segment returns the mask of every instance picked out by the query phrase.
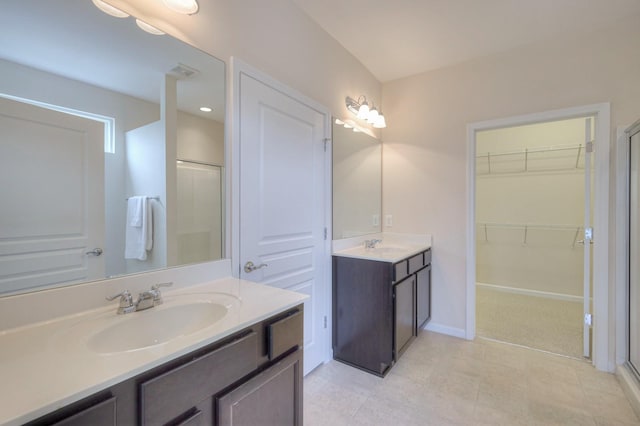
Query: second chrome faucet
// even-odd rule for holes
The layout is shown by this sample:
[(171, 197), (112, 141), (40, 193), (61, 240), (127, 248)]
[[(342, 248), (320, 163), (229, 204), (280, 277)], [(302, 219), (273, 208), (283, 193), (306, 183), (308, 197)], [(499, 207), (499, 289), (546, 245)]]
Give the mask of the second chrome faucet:
[(111, 301), (119, 297), (120, 297), (120, 303), (116, 314), (125, 314), (148, 309), (163, 303), (162, 296), (160, 290), (161, 287), (167, 287), (173, 285), (172, 281), (166, 283), (159, 283), (152, 286), (150, 290), (139, 293), (138, 300), (134, 302), (131, 293), (127, 290), (110, 297), (106, 297), (106, 300)]

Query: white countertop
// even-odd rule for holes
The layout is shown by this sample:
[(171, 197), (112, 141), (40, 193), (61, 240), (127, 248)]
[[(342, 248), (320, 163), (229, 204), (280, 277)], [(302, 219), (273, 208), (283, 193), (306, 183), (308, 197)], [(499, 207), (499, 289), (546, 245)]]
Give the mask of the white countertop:
[(395, 263), (426, 250), (431, 247), (430, 244), (398, 244), (388, 245), (382, 244), (370, 249), (366, 248), (362, 245), (332, 252), (334, 256), (339, 256), (386, 262)]
[(105, 354), (96, 353), (87, 348), (85, 334), (91, 322), (108, 321), (110, 316), (116, 321), (129, 315), (144, 315), (145, 311), (124, 315), (116, 315), (117, 304), (76, 314), (0, 332), (0, 425), (17, 425), (32, 420), (185, 354), (230, 335), (252, 324), (304, 302), (309, 296), (233, 278), (225, 278), (173, 291), (163, 292), (167, 304), (172, 297), (178, 296), (216, 293), (234, 301), (225, 317), (212, 325), (188, 335), (178, 337), (165, 343), (134, 351)]
[[(362, 259), (395, 263), (431, 248), (432, 244), (432, 236), (428, 234), (405, 234), (399, 233), (383, 232), (332, 241), (332, 252), (333, 256), (349, 257)], [(366, 240), (381, 240), (374, 249), (366, 249), (364, 244)]]

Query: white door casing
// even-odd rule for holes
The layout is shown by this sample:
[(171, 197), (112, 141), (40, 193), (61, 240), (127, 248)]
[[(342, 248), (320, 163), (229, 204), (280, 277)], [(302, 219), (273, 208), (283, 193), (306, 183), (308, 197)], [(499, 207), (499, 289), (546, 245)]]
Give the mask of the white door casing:
[(583, 261), (583, 316), (584, 320), (583, 325), (583, 356), (586, 358), (591, 358), (592, 341), (591, 336), (592, 315), (591, 312), (591, 259), (592, 249), (591, 245), (593, 241), (592, 236), (591, 207), (591, 163), (592, 159), (593, 143), (591, 135), (591, 127), (592, 117), (585, 119), (585, 141), (584, 162), (585, 167), (584, 178), (584, 225), (585, 233), (582, 241), (584, 254)]
[(470, 340), (475, 338), (476, 275), (475, 270), (476, 259), (475, 240), (476, 231), (475, 220), (475, 180), (476, 132), (489, 129), (529, 124), (571, 118), (591, 116), (595, 117), (594, 151), (596, 152), (594, 174), (594, 192), (593, 211), (594, 241), (604, 241), (600, 244), (594, 244), (592, 261), (593, 265), (592, 283), (593, 289), (592, 363), (598, 370), (613, 372), (615, 367), (614, 356), (610, 350), (614, 345), (615, 334), (609, 332), (612, 313), (609, 309), (609, 258), (610, 254), (608, 246), (609, 236), (609, 169), (610, 147), (610, 103), (601, 103), (582, 106), (468, 124), (467, 129), (467, 201), (466, 298), (466, 316), (464, 336)]
[[(238, 260), (235, 265), (241, 278), (306, 294), (311, 297), (305, 302), (304, 357), (304, 370), (305, 374), (326, 360), (330, 336), (327, 320), (330, 295), (330, 270), (327, 266), (330, 255), (326, 238), (327, 218), (327, 156), (331, 154), (325, 151), (325, 140), (329, 135), (329, 113), (321, 107), (267, 77), (248, 71), (236, 72), (238, 95), (237, 102), (239, 174), (239, 193)], [(261, 268), (247, 272), (244, 267), (247, 262), (251, 262)]]
[(3, 204), (0, 213), (0, 292), (11, 292), (19, 289), (42, 288), (66, 282), (88, 281), (104, 277), (104, 257), (86, 253), (104, 246), (104, 125), (100, 122), (0, 97), (0, 198)]

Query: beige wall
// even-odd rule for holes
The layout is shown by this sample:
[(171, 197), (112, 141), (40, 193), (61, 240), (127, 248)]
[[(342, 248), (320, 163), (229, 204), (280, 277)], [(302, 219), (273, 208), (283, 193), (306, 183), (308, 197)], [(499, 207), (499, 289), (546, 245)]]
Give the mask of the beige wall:
[(224, 166), (224, 124), (217, 121), (205, 119), (192, 114), (178, 111), (177, 146), (177, 158), (181, 160), (188, 160), (210, 164)]
[(393, 231), (433, 234), (433, 323), (459, 330), (465, 328), (466, 271), (466, 219), (468, 210), (466, 188), (467, 158), (466, 124), (474, 122), (569, 107), (611, 101), (612, 130), (619, 125), (630, 124), (640, 115), (640, 30), (636, 19), (620, 22), (617, 27), (595, 33), (587, 37), (538, 45), (383, 84), (383, 100), (388, 126), (383, 132), (383, 214), (393, 214)]
[(344, 102), (346, 95), (354, 97), (363, 94), (375, 101), (380, 99), (380, 84), (369, 71), (330, 36), (289, 0), (214, 0), (200, 1), (200, 11), (194, 16), (179, 15), (167, 9), (158, 0), (107, 0), (111, 4), (145, 19), (151, 24), (223, 60), (229, 65), (230, 56), (237, 57), (274, 78), (325, 105), (337, 117), (349, 117)]

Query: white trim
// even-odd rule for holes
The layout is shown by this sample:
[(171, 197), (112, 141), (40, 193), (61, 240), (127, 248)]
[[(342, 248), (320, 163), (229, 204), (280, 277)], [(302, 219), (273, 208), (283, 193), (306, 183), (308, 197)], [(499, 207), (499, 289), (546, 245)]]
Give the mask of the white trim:
[[(231, 209), (230, 213), (231, 229), (231, 255), (232, 273), (234, 277), (240, 277), (240, 225), (239, 221), (240, 213), (240, 118), (240, 76), (243, 74), (263, 83), (288, 96), (314, 109), (324, 116), (324, 131), (325, 137), (330, 137), (331, 131), (332, 116), (328, 108), (316, 101), (291, 88), (235, 57), (231, 57), (230, 74), (232, 91), (230, 104), (232, 113), (230, 161), (231, 167), (231, 178), (230, 182), (231, 194)], [(331, 144), (328, 144), (327, 151), (325, 155), (325, 176), (324, 189), (325, 205), (324, 220), (328, 235), (323, 246), (323, 274), (320, 278), (325, 284), (326, 292), (324, 296), (324, 303), (323, 312), (318, 313), (327, 316), (327, 325), (323, 345), (324, 363), (332, 358), (331, 339), (331, 332), (332, 328), (331, 319), (332, 287), (331, 282), (332, 276), (331, 245), (332, 189), (331, 173), (332, 174)]]
[(460, 328), (452, 327), (430, 321), (422, 329), (426, 330), (463, 339), (467, 337), (464, 329)]
[(106, 153), (115, 154), (115, 120), (114, 118), (98, 114), (75, 109), (47, 103), (31, 99), (0, 93), (0, 97), (37, 106), (43, 108), (65, 113), (103, 123), (104, 127), (104, 152)]
[(540, 297), (550, 299), (574, 302), (583, 302), (583, 297), (579, 296), (543, 291), (523, 288), (519, 288), (478, 282), (476, 286), (498, 291), (528, 296)]
[(625, 131), (626, 127), (618, 127), (616, 137), (616, 163), (615, 224), (615, 289), (616, 293), (615, 302), (615, 333), (616, 337), (615, 352), (616, 364), (620, 365), (626, 363), (628, 356), (628, 293), (627, 289), (628, 279), (628, 261), (629, 255), (628, 248), (629, 238), (628, 221), (629, 201), (628, 197), (629, 193), (629, 149)]
[(595, 146), (596, 156), (595, 163), (594, 235), (593, 272), (593, 284), (594, 316), (592, 361), (597, 369), (612, 372), (615, 366), (612, 351), (614, 336), (609, 331), (610, 320), (608, 275), (609, 271), (609, 162), (611, 141), (610, 140), (610, 103), (602, 103), (590, 105), (554, 110), (531, 114), (467, 124), (467, 248), (466, 277), (467, 281), (466, 320), (465, 338), (472, 340), (475, 336), (475, 286), (476, 282), (475, 223), (475, 180), (476, 132), (484, 130), (545, 122), (594, 115), (596, 121)]

